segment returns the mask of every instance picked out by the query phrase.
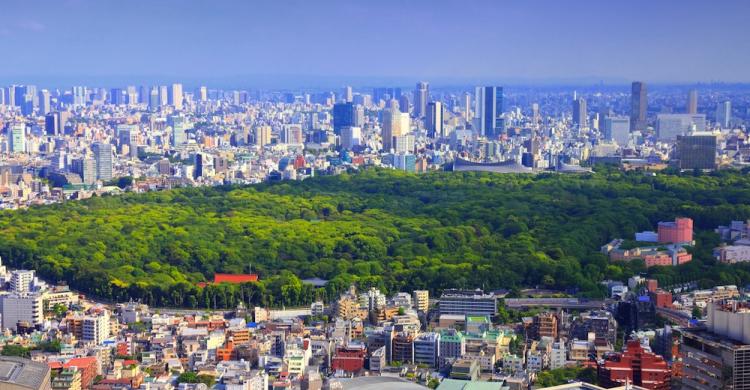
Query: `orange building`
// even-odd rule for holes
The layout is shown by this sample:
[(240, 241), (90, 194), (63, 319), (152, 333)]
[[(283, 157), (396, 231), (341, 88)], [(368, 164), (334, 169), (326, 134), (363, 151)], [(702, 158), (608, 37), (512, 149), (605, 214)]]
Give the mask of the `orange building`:
[(664, 359), (660, 356), (644, 350), (638, 340), (629, 340), (624, 352), (609, 356), (598, 368), (599, 384), (605, 387), (613, 387), (622, 386), (627, 383), (653, 390), (670, 390), (672, 371)]

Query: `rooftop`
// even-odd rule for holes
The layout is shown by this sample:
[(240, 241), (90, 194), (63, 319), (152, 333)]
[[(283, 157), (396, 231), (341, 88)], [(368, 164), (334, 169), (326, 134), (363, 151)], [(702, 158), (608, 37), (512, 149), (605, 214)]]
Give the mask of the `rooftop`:
[[(10, 383), (19, 386), (30, 389), (41, 389), (45, 387), (45, 383), (49, 381), (49, 375), (50, 369), (46, 364), (37, 362), (22, 358), (2, 356), (0, 359), (0, 383)], [(7, 387), (0, 384), (0, 388)], [(46, 387), (50, 386), (47, 383)]]

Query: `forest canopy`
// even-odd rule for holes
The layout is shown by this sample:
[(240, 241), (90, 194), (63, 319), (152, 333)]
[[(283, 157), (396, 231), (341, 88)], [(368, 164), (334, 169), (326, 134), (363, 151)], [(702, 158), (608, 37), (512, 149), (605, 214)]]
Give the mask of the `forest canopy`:
[[(651, 174), (610, 170), (582, 175), (506, 175), (464, 172), (439, 172), (417, 175), (390, 170), (369, 169), (356, 173), (271, 184), (176, 189), (168, 191), (102, 197), (0, 213), (0, 254), (11, 267), (33, 269), (52, 282), (64, 281), (80, 291), (107, 299), (139, 299), (157, 306), (232, 307), (239, 302), (267, 305), (304, 305), (316, 299), (331, 299), (354, 282), (361, 288), (376, 286), (388, 292), (428, 289), (436, 293), (445, 288), (515, 289), (534, 286), (565, 290), (584, 296), (600, 296), (605, 292), (598, 282), (607, 279), (624, 280), (635, 272), (645, 272), (642, 262), (610, 263), (598, 248), (615, 237), (632, 238), (636, 231), (654, 229), (657, 222), (684, 216), (693, 218), (698, 231), (694, 262), (676, 269), (656, 267), (647, 271), (664, 285), (695, 280), (704, 283), (745, 283), (750, 280), (750, 267), (715, 264), (710, 254), (718, 239), (712, 231), (717, 225), (750, 218), (750, 177), (739, 172), (723, 171), (707, 175)], [(216, 273), (259, 273), (261, 281), (238, 286), (222, 285), (197, 288), (196, 282), (210, 281)], [(300, 280), (316, 277), (330, 281), (324, 289), (316, 289)]]

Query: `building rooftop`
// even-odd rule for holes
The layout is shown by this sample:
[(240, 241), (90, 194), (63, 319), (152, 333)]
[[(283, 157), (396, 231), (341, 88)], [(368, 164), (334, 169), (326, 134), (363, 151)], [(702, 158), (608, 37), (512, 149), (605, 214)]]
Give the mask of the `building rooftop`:
[(397, 390), (424, 390), (424, 387), (403, 379), (397, 377), (379, 376), (362, 376), (360, 377), (335, 379), (343, 385), (343, 390), (378, 390), (382, 389)]
[(30, 389), (47, 389), (50, 387), (49, 380), (49, 374), (50, 370), (47, 364), (36, 362), (26, 359), (15, 357), (10, 357), (0, 356), (0, 388), (6, 388), (1, 383), (9, 383), (18, 386)]

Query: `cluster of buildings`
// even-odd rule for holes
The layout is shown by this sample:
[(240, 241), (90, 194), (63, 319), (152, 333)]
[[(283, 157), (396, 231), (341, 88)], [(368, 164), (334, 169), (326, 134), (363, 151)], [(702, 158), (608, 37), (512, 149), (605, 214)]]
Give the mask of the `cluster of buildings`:
[(692, 255), (683, 247), (694, 245), (693, 234), (693, 221), (689, 218), (676, 218), (674, 222), (658, 222), (658, 232), (648, 231), (640, 232), (635, 234), (635, 244), (626, 246), (626, 241), (622, 239), (616, 239), (601, 247), (602, 253), (608, 256), (611, 261), (629, 261), (635, 259), (642, 259), (647, 267), (658, 266), (674, 266), (684, 264), (692, 260)]
[(475, 170), (505, 173), (529, 173), (548, 170), (570, 173), (589, 172), (583, 165), (601, 163), (619, 164), (626, 168), (661, 169), (670, 164), (681, 169), (712, 169), (723, 166), (741, 166), (750, 160), (745, 124), (748, 114), (731, 103), (748, 104), (743, 94), (710, 92), (698, 100), (698, 91), (690, 90), (684, 112), (677, 113), (680, 97), (671, 92), (648, 92), (645, 83), (635, 82), (628, 100), (625, 94), (597, 91), (568, 95), (523, 88), (510, 92), (499, 86), (431, 89), (428, 82), (418, 82), (414, 88), (380, 87), (356, 90), (348, 86), (340, 91), (255, 91), (210, 89), (202, 85), (190, 91), (181, 84), (106, 88), (41, 89), (33, 85), (13, 85), (0, 90), (0, 208), (13, 208), (88, 197), (96, 193), (116, 193), (123, 190), (145, 191), (175, 187), (307, 178), (317, 174), (334, 174), (364, 166), (381, 166), (418, 173), (433, 169)]

